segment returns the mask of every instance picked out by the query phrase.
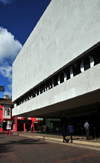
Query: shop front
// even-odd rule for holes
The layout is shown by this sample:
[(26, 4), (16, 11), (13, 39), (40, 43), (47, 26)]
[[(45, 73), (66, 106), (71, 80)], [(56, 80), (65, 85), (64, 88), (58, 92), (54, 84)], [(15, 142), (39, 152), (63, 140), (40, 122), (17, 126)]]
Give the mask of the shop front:
[(18, 118), (17, 123), (17, 131), (25, 131), (23, 132), (28, 131), (32, 130), (31, 129), (31, 127), (32, 121), (30, 120), (19, 120)]
[(88, 105), (80, 107), (67, 110), (62, 111), (61, 114), (62, 118), (61, 116), (61, 126), (65, 123), (67, 125), (68, 125), (70, 121), (73, 124), (74, 128), (74, 135), (80, 136), (85, 135), (84, 123), (85, 123), (87, 119), (89, 123), (90, 135), (93, 137), (100, 137), (100, 103), (96, 103), (94, 104)]

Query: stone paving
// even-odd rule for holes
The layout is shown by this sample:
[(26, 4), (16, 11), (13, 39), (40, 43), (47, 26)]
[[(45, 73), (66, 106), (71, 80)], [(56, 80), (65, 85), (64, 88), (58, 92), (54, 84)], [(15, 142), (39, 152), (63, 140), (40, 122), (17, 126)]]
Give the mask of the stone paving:
[(53, 143), (37, 139), (34, 139), (20, 136), (16, 135), (7, 136), (6, 134), (2, 133), (0, 133), (0, 163), (41, 163), (100, 163), (100, 151), (76, 147), (66, 145), (68, 144), (66, 143), (61, 144), (57, 143)]

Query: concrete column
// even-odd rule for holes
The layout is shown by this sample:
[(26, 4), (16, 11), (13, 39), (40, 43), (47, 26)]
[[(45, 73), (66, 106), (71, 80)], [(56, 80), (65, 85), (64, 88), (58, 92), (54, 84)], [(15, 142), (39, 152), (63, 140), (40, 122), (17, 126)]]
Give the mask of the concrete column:
[(15, 132), (17, 132), (17, 117), (14, 117), (13, 130)]
[(26, 131), (25, 132), (26, 127), (26, 124), (24, 122), (23, 127), (25, 133)]
[(32, 122), (33, 131), (31, 132), (35, 132), (35, 127), (34, 122), (36, 122), (36, 118), (31, 118)]
[(0, 132), (3, 132), (3, 107), (4, 106), (0, 105)]
[(97, 117), (98, 125), (99, 135), (99, 139), (100, 137), (100, 105), (99, 107), (100, 104), (97, 103)]
[(32, 123), (33, 131), (31, 132), (35, 132), (34, 120)]

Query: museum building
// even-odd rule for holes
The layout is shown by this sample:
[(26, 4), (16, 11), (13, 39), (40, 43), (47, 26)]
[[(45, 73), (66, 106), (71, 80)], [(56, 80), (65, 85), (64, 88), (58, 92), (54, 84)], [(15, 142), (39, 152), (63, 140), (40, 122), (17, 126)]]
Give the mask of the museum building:
[(13, 63), (13, 74), (12, 95), (12, 99), (14, 103), (14, 108), (12, 111), (13, 116), (32, 117), (46, 118), (46, 125), (53, 129), (54, 127), (60, 128), (64, 122), (67, 124), (71, 121), (73, 123), (75, 130), (75, 134), (80, 135), (84, 124), (85, 120), (88, 119), (90, 125), (91, 135), (93, 134), (93, 130), (95, 126), (97, 136), (100, 136), (100, 28), (99, 30), (100, 24), (100, 1), (98, 0), (95, 1), (91, 0), (87, 1), (83, 0), (70, 0), (72, 1), (66, 0), (67, 1), (59, 0), (52, 0), (30, 35)]

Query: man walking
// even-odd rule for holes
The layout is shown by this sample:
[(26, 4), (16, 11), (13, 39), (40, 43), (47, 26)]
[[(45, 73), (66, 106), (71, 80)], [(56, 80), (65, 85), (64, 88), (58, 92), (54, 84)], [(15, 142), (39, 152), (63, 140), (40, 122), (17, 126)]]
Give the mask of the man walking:
[(74, 131), (74, 129), (73, 124), (72, 126), (70, 122), (67, 129), (67, 133), (68, 131), (70, 135), (71, 142), (72, 144), (72, 135)]
[(86, 121), (84, 125), (84, 126), (86, 133), (86, 140), (89, 140), (89, 124), (87, 120)]
[(67, 132), (65, 124), (63, 124), (62, 131), (63, 141), (64, 143), (64, 139), (67, 143), (68, 142), (66, 138), (65, 137)]

